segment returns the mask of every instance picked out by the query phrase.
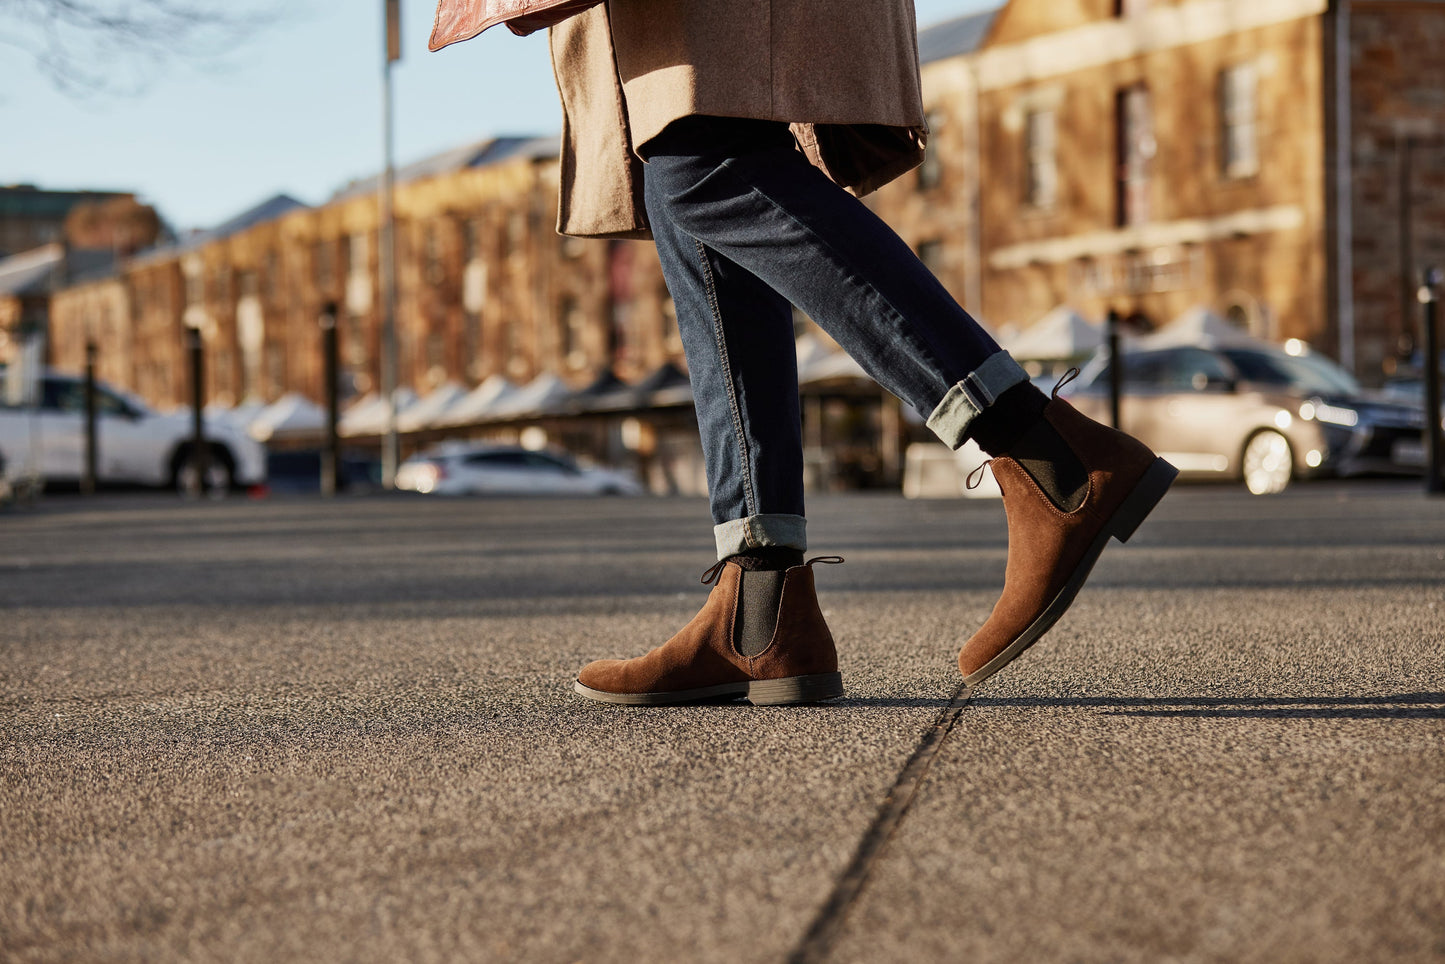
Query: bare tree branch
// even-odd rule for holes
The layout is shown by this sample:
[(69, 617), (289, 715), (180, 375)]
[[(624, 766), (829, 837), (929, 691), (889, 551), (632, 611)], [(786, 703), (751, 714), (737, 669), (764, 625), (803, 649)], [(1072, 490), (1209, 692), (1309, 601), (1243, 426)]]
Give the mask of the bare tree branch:
[(249, 10), (218, 0), (0, 0), (0, 44), (29, 53), (42, 73), (60, 90), (75, 97), (101, 93), (126, 93), (141, 90), (168, 63), (179, 60), (210, 62), (233, 51), (279, 14), (279, 8), (252, 3)]

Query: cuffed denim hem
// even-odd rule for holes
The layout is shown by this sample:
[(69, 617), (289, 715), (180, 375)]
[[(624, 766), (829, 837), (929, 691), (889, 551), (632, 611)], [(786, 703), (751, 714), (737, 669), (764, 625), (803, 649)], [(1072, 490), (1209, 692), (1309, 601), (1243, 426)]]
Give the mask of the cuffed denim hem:
[(945, 443), (955, 450), (961, 447), (966, 439), (970, 423), (1008, 389), (1028, 379), (1028, 375), (1005, 350), (991, 355), (976, 369), (948, 391), (927, 420), (927, 427)]
[(787, 514), (758, 514), (716, 525), (714, 531), (719, 560), (746, 550), (772, 546), (793, 548), (806, 551), (806, 519), (802, 516)]

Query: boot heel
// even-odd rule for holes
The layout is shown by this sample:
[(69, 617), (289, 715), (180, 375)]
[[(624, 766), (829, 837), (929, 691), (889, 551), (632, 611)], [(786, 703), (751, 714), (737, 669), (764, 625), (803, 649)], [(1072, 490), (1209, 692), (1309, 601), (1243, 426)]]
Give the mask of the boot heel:
[(840, 673), (836, 672), (750, 682), (747, 697), (755, 705), (778, 705), (819, 702), (843, 696), (843, 689)]
[(1178, 470), (1164, 459), (1157, 457), (1110, 520), (1110, 534), (1122, 543), (1127, 542), (1139, 526), (1161, 500), (1178, 475)]

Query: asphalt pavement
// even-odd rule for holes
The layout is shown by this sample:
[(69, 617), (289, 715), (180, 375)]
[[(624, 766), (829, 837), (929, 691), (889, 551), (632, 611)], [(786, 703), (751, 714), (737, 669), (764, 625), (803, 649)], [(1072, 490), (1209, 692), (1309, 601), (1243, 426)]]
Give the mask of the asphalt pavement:
[(757, 708), (743, 704), (641, 709), (589, 704), (570, 693), (572, 674), (590, 658), (639, 654), (667, 637), (702, 605), (712, 540), (705, 504), (698, 499), (494, 500), (282, 498), (191, 503), (150, 496), (63, 497), (0, 514), (0, 953), (4, 961), (1178, 961), (1443, 961), (1445, 950), (1445, 499), (1426, 500), (1415, 483), (1300, 484), (1277, 498), (1253, 498), (1232, 487), (1177, 487), (1127, 546), (1110, 548), (1071, 613), (1024, 657), (972, 694), (959, 689), (956, 648), (985, 618), (1001, 586), (1007, 534), (997, 501), (906, 502), (890, 495), (816, 496), (809, 512), (814, 552), (847, 556), (845, 566), (818, 566), (819, 597), (838, 641), (848, 697), (820, 707)]

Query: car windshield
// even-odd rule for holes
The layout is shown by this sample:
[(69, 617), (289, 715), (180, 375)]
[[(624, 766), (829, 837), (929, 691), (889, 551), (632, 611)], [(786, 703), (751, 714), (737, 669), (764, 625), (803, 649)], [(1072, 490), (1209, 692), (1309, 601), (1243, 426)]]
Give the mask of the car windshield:
[(1353, 377), (1329, 360), (1317, 355), (1298, 355), (1243, 349), (1224, 349), (1223, 353), (1239, 372), (1242, 379), (1258, 384), (1285, 387), (1296, 393), (1330, 395), (1350, 395), (1359, 393), (1360, 387)]

